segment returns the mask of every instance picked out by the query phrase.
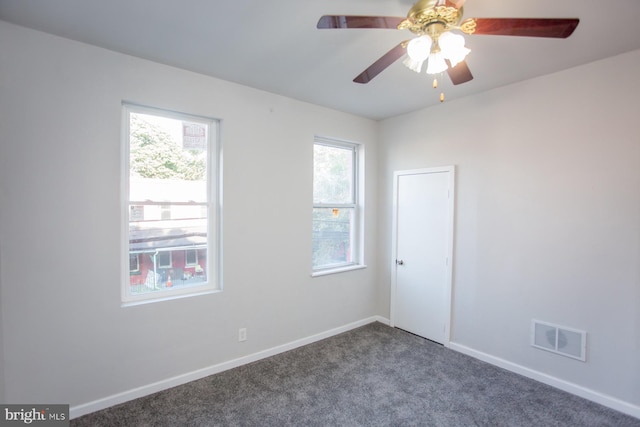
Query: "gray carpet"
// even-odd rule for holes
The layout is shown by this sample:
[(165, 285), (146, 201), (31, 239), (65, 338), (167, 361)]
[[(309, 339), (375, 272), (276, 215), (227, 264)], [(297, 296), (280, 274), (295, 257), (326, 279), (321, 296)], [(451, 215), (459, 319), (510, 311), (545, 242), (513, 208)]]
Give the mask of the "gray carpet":
[(456, 352), (403, 331), (376, 322), (304, 347), (72, 420), (71, 426), (446, 426), (639, 426), (639, 420)]

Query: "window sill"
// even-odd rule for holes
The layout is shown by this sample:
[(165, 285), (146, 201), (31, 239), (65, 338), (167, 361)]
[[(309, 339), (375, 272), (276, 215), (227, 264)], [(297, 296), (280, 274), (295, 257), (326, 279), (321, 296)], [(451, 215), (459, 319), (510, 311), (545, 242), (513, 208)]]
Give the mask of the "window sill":
[(341, 267), (323, 270), (315, 271), (311, 273), (311, 277), (317, 277), (340, 273), (354, 270), (365, 269), (367, 266), (363, 264), (355, 264), (357, 265), (352, 265)]
[(173, 300), (212, 294), (218, 293), (222, 290), (218, 289), (210, 289), (188, 293), (176, 294), (172, 294), (151, 298), (131, 300), (122, 302), (121, 305), (122, 308), (130, 307), (148, 304)]

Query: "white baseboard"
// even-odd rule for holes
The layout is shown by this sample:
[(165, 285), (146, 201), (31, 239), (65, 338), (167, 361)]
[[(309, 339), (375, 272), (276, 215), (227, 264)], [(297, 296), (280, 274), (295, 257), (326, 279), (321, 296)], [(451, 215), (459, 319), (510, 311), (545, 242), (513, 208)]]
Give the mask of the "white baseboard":
[[(378, 322), (389, 325), (389, 319), (379, 316), (374, 316), (308, 337), (215, 365), (119, 393), (100, 399), (70, 408), (70, 418), (73, 419), (100, 410), (177, 386), (288, 351), (374, 322)], [(451, 349), (510, 371), (606, 406), (615, 410), (640, 419), (640, 406), (635, 405), (549, 375), (470, 348), (450, 341), (447, 346)]]
[(635, 405), (590, 389), (517, 364), (473, 349), (450, 341), (447, 346), (451, 349), (491, 364), (551, 386), (586, 399), (626, 414), (640, 419), (640, 406)]
[(90, 402), (70, 407), (70, 418), (72, 419), (100, 410), (161, 391), (196, 380), (272, 356), (357, 328), (373, 322), (379, 322), (388, 325), (390, 320), (380, 316), (374, 316), (311, 336), (297, 340), (252, 354), (194, 371), (112, 395)]

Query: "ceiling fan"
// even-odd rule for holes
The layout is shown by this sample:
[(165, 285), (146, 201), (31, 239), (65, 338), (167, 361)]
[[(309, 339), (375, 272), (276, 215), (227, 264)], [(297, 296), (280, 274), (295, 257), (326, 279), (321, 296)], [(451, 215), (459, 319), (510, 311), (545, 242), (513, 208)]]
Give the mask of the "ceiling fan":
[(405, 54), (408, 55), (404, 62), (412, 70), (420, 72), (425, 61), (428, 63), (427, 74), (438, 74), (446, 71), (454, 85), (471, 81), (473, 77), (464, 58), (471, 51), (464, 46), (463, 36), (450, 30), (457, 30), (469, 35), (496, 35), (559, 38), (568, 38), (580, 22), (578, 18), (469, 18), (462, 21), (464, 0), (418, 0), (409, 11), (406, 18), (397, 17), (340, 15), (323, 15), (317, 23), (317, 29), (349, 29), (353, 28), (394, 29), (408, 29), (418, 37), (406, 40), (394, 47), (352, 80), (357, 83), (367, 83)]

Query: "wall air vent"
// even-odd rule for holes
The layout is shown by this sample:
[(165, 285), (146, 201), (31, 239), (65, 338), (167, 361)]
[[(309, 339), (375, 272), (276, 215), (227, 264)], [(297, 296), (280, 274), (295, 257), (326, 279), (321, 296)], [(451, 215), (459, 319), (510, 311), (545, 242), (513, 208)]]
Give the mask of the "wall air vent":
[(586, 332), (549, 323), (540, 321), (533, 319), (531, 333), (531, 345), (537, 348), (586, 362)]

